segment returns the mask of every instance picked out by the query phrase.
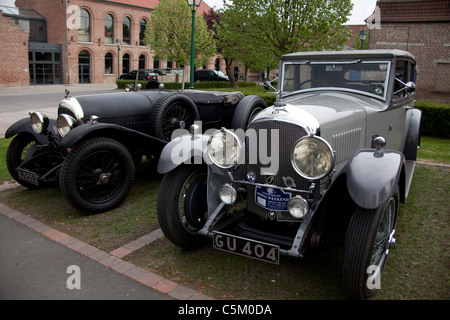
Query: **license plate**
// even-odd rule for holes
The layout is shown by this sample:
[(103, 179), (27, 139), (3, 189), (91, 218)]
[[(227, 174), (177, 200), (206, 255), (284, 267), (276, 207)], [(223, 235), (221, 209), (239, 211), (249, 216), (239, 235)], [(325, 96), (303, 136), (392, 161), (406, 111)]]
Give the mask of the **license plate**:
[(217, 249), (247, 257), (256, 259), (275, 264), (280, 264), (280, 257), (279, 246), (253, 240), (223, 233), (214, 231), (213, 234), (213, 247)]
[(20, 179), (27, 182), (37, 186), (39, 185), (39, 176), (35, 173), (22, 169), (18, 168), (17, 170), (19, 179)]
[(287, 205), (292, 195), (291, 193), (287, 193), (282, 190), (277, 188), (265, 187), (258, 186), (255, 190), (255, 203), (264, 208), (269, 210), (280, 211), (287, 211)]

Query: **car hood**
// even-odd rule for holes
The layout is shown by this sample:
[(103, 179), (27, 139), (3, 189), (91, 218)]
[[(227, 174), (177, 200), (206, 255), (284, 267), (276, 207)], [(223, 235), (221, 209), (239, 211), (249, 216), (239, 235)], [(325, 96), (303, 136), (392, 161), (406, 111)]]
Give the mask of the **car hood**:
[(381, 110), (383, 107), (383, 102), (375, 99), (350, 93), (327, 91), (316, 92), (312, 91), (307, 93), (292, 95), (283, 98), (284, 106), (267, 108), (256, 117), (254, 121), (270, 120), (268, 119), (290, 122), (303, 126), (308, 133), (317, 133), (319, 129), (329, 128), (335, 126), (345, 126), (345, 122), (364, 122), (366, 117), (367, 112)]
[(102, 94), (88, 95), (73, 97), (69, 97), (61, 101), (59, 105), (58, 114), (65, 113), (70, 115), (76, 119), (78, 124), (87, 123), (93, 115), (99, 117), (99, 122), (106, 123), (111, 123), (135, 129), (141, 131), (147, 131), (149, 118), (150, 113), (155, 102), (160, 98), (163, 93), (152, 91), (147, 92), (126, 92)]

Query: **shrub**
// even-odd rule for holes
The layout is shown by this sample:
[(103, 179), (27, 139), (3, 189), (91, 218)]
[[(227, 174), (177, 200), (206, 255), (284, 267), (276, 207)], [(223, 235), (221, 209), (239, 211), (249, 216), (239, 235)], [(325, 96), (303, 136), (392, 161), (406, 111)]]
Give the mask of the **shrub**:
[(428, 100), (420, 99), (416, 104), (416, 108), (422, 110), (421, 134), (428, 136), (441, 137), (450, 138), (450, 106), (446, 104), (436, 102)]

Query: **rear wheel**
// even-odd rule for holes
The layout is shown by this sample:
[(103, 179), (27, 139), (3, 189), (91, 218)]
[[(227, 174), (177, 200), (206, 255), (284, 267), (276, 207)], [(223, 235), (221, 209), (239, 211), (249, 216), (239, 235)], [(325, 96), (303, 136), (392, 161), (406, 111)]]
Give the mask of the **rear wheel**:
[(77, 209), (91, 213), (101, 213), (112, 209), (118, 206), (127, 196), (134, 182), (135, 170), (133, 160), (127, 149), (120, 143), (114, 140), (107, 138), (93, 138), (83, 142), (79, 145), (72, 149), (63, 164), (60, 176), (60, 186), (63, 193), (68, 202)]
[(399, 196), (398, 187), (397, 190), (389, 199), (386, 203), (373, 210), (370, 210), (357, 207), (351, 219), (347, 233), (345, 244), (344, 265), (343, 273), (344, 287), (350, 297), (356, 299), (368, 299), (374, 294), (375, 290), (380, 288), (381, 284), (381, 275), (385, 266), (390, 249), (395, 243), (395, 224), (398, 212)]
[(207, 239), (200, 236), (198, 232), (202, 227), (206, 221), (207, 217), (206, 186), (206, 175), (205, 170), (202, 166), (186, 165), (181, 165), (174, 170), (166, 174), (161, 182), (158, 200), (157, 209), (158, 221), (165, 236), (173, 243), (185, 249), (195, 249), (204, 245)]

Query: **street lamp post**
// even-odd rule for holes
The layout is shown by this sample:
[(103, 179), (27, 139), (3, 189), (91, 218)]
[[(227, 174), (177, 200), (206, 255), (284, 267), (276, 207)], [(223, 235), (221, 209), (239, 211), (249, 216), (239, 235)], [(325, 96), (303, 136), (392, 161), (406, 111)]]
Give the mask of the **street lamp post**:
[(117, 46), (118, 50), (118, 59), (117, 74), (117, 78), (119, 81), (120, 67), (120, 63), (119, 65), (120, 57), (120, 45), (121, 41), (120, 39), (116, 39)]
[(187, 0), (188, 6), (192, 7), (192, 18), (191, 39), (191, 48), (190, 69), (190, 84), (189, 89), (194, 89), (194, 52), (195, 32), (195, 21), (196, 7), (199, 7), (202, 1), (203, 0)]
[(359, 32), (359, 36), (361, 43), (361, 50), (363, 50), (363, 44), (367, 36), (367, 31), (366, 33), (365, 29), (361, 29), (360, 34)]

